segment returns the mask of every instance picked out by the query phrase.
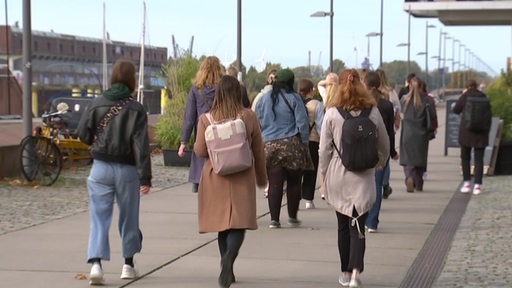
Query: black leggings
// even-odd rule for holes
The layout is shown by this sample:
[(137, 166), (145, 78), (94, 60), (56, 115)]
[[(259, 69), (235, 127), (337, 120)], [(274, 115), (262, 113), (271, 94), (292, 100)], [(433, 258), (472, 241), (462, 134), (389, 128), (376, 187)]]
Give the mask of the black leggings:
[(291, 218), (297, 218), (297, 214), (301, 198), (301, 186), (302, 170), (291, 170), (280, 167), (267, 168), (269, 184), (268, 201), (271, 219), (279, 222), (283, 195), (283, 186), (285, 179), (287, 182), (287, 190), (286, 194), (287, 198), (287, 202), (288, 216)]
[(222, 259), (228, 253), (232, 255), (233, 259), (237, 257), (245, 236), (245, 229), (230, 229), (224, 231), (218, 232), (218, 241), (219, 251)]
[(318, 151), (319, 147), (319, 143), (311, 141), (309, 143), (309, 150), (314, 166), (314, 170), (308, 170), (303, 172), (302, 187), (302, 199), (309, 200), (314, 200), (314, 196), (316, 185), (319, 157)]

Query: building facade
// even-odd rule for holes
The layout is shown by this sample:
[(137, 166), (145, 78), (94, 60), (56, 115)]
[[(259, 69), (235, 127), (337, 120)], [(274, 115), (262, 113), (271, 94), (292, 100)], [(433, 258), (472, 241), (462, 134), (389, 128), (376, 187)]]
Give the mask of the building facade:
[[(101, 89), (103, 76), (103, 39), (91, 38), (52, 32), (37, 31), (33, 30), (31, 47), (32, 59), (32, 79), (34, 84), (48, 86), (67, 86), (97, 89)], [(23, 79), (22, 46), (23, 30), (19, 27), (1, 25), (0, 30), (0, 64), (7, 64), (20, 83)], [(144, 87), (164, 86), (158, 76), (161, 71), (161, 65), (168, 61), (167, 47), (144, 46)], [(131, 60), (139, 69), (141, 45), (107, 39), (106, 46), (107, 71), (109, 76), (113, 63), (120, 58)]]

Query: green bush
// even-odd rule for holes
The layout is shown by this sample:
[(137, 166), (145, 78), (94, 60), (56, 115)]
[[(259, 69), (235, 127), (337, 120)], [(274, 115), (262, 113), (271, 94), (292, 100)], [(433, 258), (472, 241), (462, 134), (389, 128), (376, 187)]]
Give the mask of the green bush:
[(502, 73), (502, 75), (487, 86), (486, 91), (487, 94), (490, 98), (492, 108), (493, 116), (503, 119), (504, 127), (503, 125), (502, 139), (512, 139), (512, 72), (508, 72), (506, 73)]
[[(165, 107), (163, 112), (155, 126), (155, 139), (158, 145), (162, 148), (172, 148), (177, 149), (180, 145), (180, 136), (187, 96), (192, 85), (192, 81), (199, 67), (199, 61), (188, 53), (177, 59), (170, 59), (168, 63), (162, 67), (163, 77), (167, 86), (167, 90), (170, 94), (169, 99)], [(190, 147), (191, 142), (188, 143)]]

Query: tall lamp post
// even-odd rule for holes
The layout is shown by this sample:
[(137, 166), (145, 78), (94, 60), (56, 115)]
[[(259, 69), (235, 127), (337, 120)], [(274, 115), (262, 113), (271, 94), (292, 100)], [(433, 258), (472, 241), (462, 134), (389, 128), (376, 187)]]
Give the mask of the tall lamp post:
[(330, 50), (329, 63), (329, 71), (333, 73), (333, 14), (334, 16), (333, 9), (333, 0), (330, 0), (330, 12), (320, 11), (318, 11), (310, 15), (312, 17), (323, 17), (330, 16), (330, 45), (329, 52)]
[(428, 79), (429, 75), (428, 64), (428, 30), (431, 28), (435, 28), (436, 26), (431, 24), (429, 25), (427, 20), (426, 25), (426, 29), (425, 48), (425, 83), (428, 90)]
[(370, 61), (371, 64), (370, 57), (370, 37), (371, 37), (381, 36), (381, 33), (375, 32), (371, 32), (367, 34), (366, 33), (367, 41), (367, 55), (368, 61)]

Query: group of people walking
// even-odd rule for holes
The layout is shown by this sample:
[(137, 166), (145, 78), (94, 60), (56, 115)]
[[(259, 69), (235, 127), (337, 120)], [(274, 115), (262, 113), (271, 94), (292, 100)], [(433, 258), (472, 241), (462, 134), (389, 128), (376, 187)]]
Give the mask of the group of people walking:
[[(427, 168), (428, 143), (435, 135), (437, 120), (434, 103), (429, 99), (422, 81), (416, 77), (408, 78), (408, 90), (399, 97), (388, 87), (384, 71), (360, 71), (348, 68), (338, 74), (332, 73), (316, 85), (309, 79), (298, 79), (297, 93), (294, 87), (296, 80), (293, 71), (289, 69), (274, 70), (268, 75), (267, 84), (251, 104), (244, 100), (243, 83), (233, 76), (225, 75), (218, 57), (209, 56), (201, 64), (188, 96), (182, 125), (181, 144), (178, 154), (182, 155), (190, 137), (194, 137), (194, 148), (189, 175), (193, 191), (198, 193), (198, 225), (200, 233), (217, 232), (221, 267), (218, 282), (221, 287), (230, 287), (236, 280), (233, 267), (245, 237), (245, 231), (257, 229), (256, 208), (256, 188), (266, 189), (270, 218), (269, 229), (281, 228), (281, 206), (285, 194), (287, 203), (288, 225), (293, 228), (302, 225), (297, 213), (302, 199), (306, 209), (314, 209), (314, 194), (319, 182), (321, 196), (335, 211), (338, 230), (337, 242), (340, 261), (339, 284), (349, 287), (360, 287), (366, 247), (365, 232), (377, 232), (382, 198), (388, 198), (391, 192), (389, 185), (389, 159), (399, 160), (404, 169), (406, 191), (423, 191), (423, 175)], [(101, 260), (110, 260), (108, 233), (115, 198), (119, 209), (119, 227), (125, 261), (120, 278), (131, 279), (137, 277), (132, 256), (141, 250), (142, 236), (138, 221), (140, 194), (148, 194), (151, 184), (151, 171), (147, 130), (147, 117), (142, 106), (131, 98), (135, 85), (135, 68), (129, 61), (118, 61), (113, 69), (110, 89), (94, 101), (80, 121), (79, 130), (80, 139), (90, 145), (94, 161), (88, 181), (90, 200), (90, 232), (87, 261), (92, 264), (89, 280), (91, 285), (104, 284)], [(220, 175), (214, 172), (205, 135), (208, 126), (235, 118), (243, 120), (253, 163), (252, 168), (226, 175)], [(356, 124), (371, 130), (362, 139), (373, 145), (376, 157), (369, 167), (354, 169), (343, 150), (351, 151), (358, 148), (342, 140), (354, 137), (350, 128), (355, 118), (362, 120)], [(468, 157), (473, 143), (465, 145), (461, 142), (463, 146), (461, 155), (464, 175), (464, 193), (470, 182)], [(475, 168), (474, 194), (478, 194), (482, 183), (480, 170)], [(395, 131), (400, 128), (400, 155), (395, 149)], [(475, 164), (479, 163), (482, 141), (475, 151)], [(462, 96), (454, 111), (460, 113), (464, 107)], [(321, 98), (313, 98), (316, 86), (321, 92)]]

